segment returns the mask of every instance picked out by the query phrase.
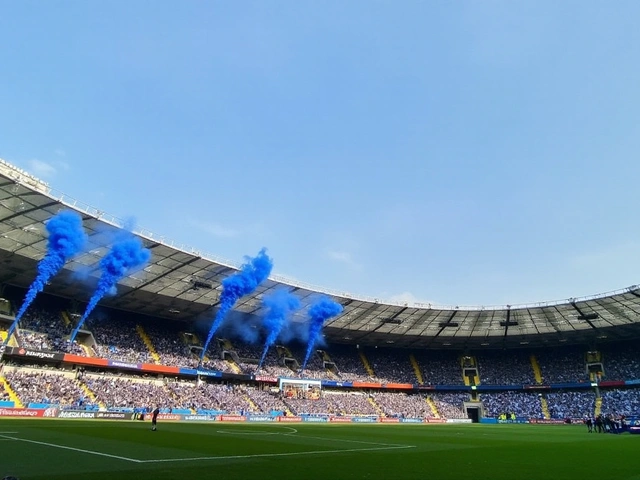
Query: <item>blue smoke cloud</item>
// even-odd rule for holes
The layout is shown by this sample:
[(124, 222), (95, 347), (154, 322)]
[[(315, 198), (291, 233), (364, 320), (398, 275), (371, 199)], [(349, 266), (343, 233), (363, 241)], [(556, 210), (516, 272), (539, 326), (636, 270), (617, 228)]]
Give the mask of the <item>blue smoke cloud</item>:
[(243, 264), (239, 272), (229, 277), (225, 278), (222, 282), (222, 291), (220, 297), (220, 306), (210, 329), (200, 357), (201, 363), (210, 343), (214, 335), (221, 325), (227, 314), (233, 307), (238, 299), (253, 292), (259, 284), (266, 280), (271, 272), (273, 265), (271, 258), (266, 255), (266, 248), (263, 248), (255, 258), (246, 258), (246, 263)]
[(37, 275), (27, 292), (22, 305), (17, 314), (13, 323), (10, 328), (8, 338), (9, 338), (17, 326), (20, 320), (37, 295), (41, 292), (49, 279), (56, 275), (68, 260), (83, 250), (87, 242), (87, 236), (82, 229), (82, 218), (75, 211), (63, 211), (50, 219), (46, 224), (46, 229), (48, 233), (47, 251), (43, 259), (37, 265)]
[(239, 339), (242, 343), (249, 344), (256, 344), (260, 337), (260, 319), (252, 315), (246, 314), (239, 312), (230, 312), (226, 318), (225, 326), (218, 330), (218, 332), (231, 339)]
[[(109, 224), (97, 223), (93, 228), (93, 232), (89, 238), (89, 249), (98, 249), (103, 248), (107, 249), (115, 243), (129, 239), (135, 227), (136, 220), (131, 216), (122, 221), (123, 224), (122, 228), (115, 227)], [(95, 290), (97, 283), (94, 277), (99, 275), (100, 265), (87, 265), (85, 266), (79, 266), (72, 274), (72, 279), (82, 282)]]
[(305, 358), (301, 369), (301, 373), (305, 369), (314, 346), (318, 340), (324, 324), (326, 320), (340, 314), (343, 310), (343, 306), (336, 302), (325, 296), (322, 296), (312, 304), (309, 310), (309, 315), (310, 319), (309, 326), (309, 336)]
[(258, 366), (257, 371), (261, 368), (267, 354), (268, 350), (274, 343), (288, 323), (292, 312), (300, 308), (300, 300), (286, 289), (279, 289), (270, 295), (264, 297), (262, 301), (263, 305), (268, 309), (263, 319), (263, 325), (267, 333), (264, 349)]
[(79, 330), (84, 323), (86, 319), (93, 310), (99, 301), (107, 294), (113, 294), (119, 280), (136, 269), (142, 267), (150, 260), (151, 254), (150, 250), (144, 248), (140, 239), (129, 234), (128, 237), (119, 241), (113, 245), (108, 253), (100, 262), (100, 267), (102, 272), (96, 289), (93, 294), (83, 315), (74, 330), (69, 340), (73, 342)]

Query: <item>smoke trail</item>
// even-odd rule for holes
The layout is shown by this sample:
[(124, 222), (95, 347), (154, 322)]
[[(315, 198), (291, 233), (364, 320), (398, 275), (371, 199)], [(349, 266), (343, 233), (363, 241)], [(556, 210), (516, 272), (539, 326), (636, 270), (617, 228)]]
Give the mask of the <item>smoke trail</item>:
[(48, 233), (47, 251), (43, 259), (37, 265), (37, 275), (27, 292), (23, 303), (16, 316), (14, 321), (9, 330), (7, 340), (12, 334), (20, 320), (37, 295), (43, 290), (48, 280), (58, 273), (67, 261), (82, 250), (87, 242), (87, 236), (82, 229), (82, 219), (79, 214), (72, 211), (62, 211), (50, 219), (46, 224), (46, 229)]
[(267, 337), (262, 355), (258, 367), (256, 371), (260, 370), (267, 354), (269, 347), (271, 347), (289, 320), (291, 313), (300, 307), (300, 300), (286, 289), (279, 289), (270, 295), (264, 297), (262, 301), (263, 305), (267, 308), (267, 312), (263, 320), (263, 325), (267, 331)]
[(305, 358), (301, 369), (301, 373), (305, 369), (313, 348), (317, 341), (325, 321), (339, 314), (343, 311), (343, 306), (336, 302), (325, 296), (322, 296), (310, 307), (309, 312), (310, 321), (309, 328), (309, 338)]
[(97, 287), (92, 296), (82, 317), (75, 328), (69, 340), (73, 342), (81, 326), (100, 300), (108, 293), (116, 288), (117, 282), (133, 269), (140, 267), (147, 263), (151, 256), (151, 252), (142, 246), (141, 240), (137, 237), (129, 236), (130, 237), (119, 241), (113, 245), (108, 253), (100, 262), (100, 267), (102, 271)]
[(222, 323), (227, 314), (235, 304), (238, 299), (253, 292), (259, 284), (266, 280), (270, 273), (273, 265), (271, 258), (266, 255), (266, 248), (263, 248), (255, 258), (247, 258), (247, 263), (243, 264), (239, 272), (229, 277), (225, 278), (222, 282), (222, 291), (220, 297), (220, 306), (212, 324), (200, 356), (200, 363), (202, 363), (203, 358), (214, 335)]

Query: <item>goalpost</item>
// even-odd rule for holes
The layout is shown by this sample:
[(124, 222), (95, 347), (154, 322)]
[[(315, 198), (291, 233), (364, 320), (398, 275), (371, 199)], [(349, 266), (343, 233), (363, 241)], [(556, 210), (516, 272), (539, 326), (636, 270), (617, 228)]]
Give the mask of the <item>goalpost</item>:
[(279, 388), (282, 394), (285, 398), (300, 399), (307, 399), (316, 400), (320, 398), (322, 390), (321, 385), (321, 381), (317, 380), (279, 378)]

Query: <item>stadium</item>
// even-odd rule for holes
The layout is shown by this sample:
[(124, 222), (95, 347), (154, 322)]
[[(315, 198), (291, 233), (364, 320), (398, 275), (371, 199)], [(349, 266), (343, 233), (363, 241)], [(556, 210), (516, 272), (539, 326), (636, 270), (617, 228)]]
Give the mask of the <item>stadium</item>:
[[(97, 283), (101, 260), (109, 249), (109, 240), (123, 231), (119, 221), (59, 193), (26, 172), (2, 160), (0, 164), (0, 257), (2, 361), (0, 403), (5, 470), (25, 478), (79, 478), (91, 471), (95, 479), (116, 470), (122, 478), (179, 478), (179, 473), (202, 474), (214, 463), (225, 466), (228, 478), (243, 478), (286, 461), (289, 469), (321, 469), (304, 476), (324, 479), (333, 462), (337, 478), (355, 478), (364, 471), (376, 478), (419, 476), (426, 461), (437, 478), (462, 478), (459, 471), (451, 477), (445, 465), (462, 455), (470, 458), (466, 472), (480, 472), (483, 478), (509, 478), (513, 464), (487, 461), (487, 454), (472, 450), (479, 443), (511, 455), (544, 456), (554, 472), (562, 472), (564, 461), (595, 451), (617, 458), (626, 456), (632, 444), (610, 443), (617, 435), (602, 435), (584, 445), (587, 418), (596, 434), (633, 431), (640, 404), (640, 361), (635, 344), (640, 336), (640, 287), (634, 286), (604, 294), (536, 304), (495, 307), (440, 307), (427, 304), (392, 303), (319, 289), (271, 276), (239, 300), (205, 352), (202, 345), (209, 325), (219, 309), (224, 282), (241, 267), (168, 242), (150, 232), (136, 231), (135, 235), (151, 253), (149, 263), (118, 280), (116, 292), (105, 296), (83, 326), (78, 322)], [(279, 337), (260, 364), (264, 336), (260, 322), (265, 314), (264, 298), (284, 287), (301, 301), (291, 321), (302, 331), (310, 305), (321, 295), (341, 305), (341, 312), (326, 321), (321, 338), (302, 370), (305, 347), (302, 336)], [(63, 210), (79, 213), (90, 244), (47, 282), (14, 331), (10, 328), (47, 248), (46, 223)], [(159, 437), (148, 438), (148, 413), (159, 406)], [(525, 469), (519, 478), (574, 478), (565, 473), (549, 477)], [(535, 450), (550, 435), (555, 452)], [(43, 463), (28, 462), (33, 454), (47, 460)], [(490, 430), (473, 430), (475, 422)], [(576, 449), (561, 448), (576, 441)], [(77, 326), (75, 342), (69, 337)]]

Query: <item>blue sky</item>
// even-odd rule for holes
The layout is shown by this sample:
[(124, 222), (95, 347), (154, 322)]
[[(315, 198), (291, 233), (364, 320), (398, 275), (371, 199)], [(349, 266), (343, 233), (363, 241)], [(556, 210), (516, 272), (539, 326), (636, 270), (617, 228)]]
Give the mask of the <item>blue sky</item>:
[(236, 262), (266, 246), (275, 260), (274, 272), (303, 282), (382, 299), (414, 300), (451, 305), (517, 304), (599, 293), (640, 283), (640, 227), (638, 223), (640, 127), (640, 3), (587, 1), (454, 2), (310, 1), (227, 2), (217, 1), (51, 1), (0, 2), (0, 156), (42, 178), (56, 189), (119, 217), (134, 216), (142, 227)]

